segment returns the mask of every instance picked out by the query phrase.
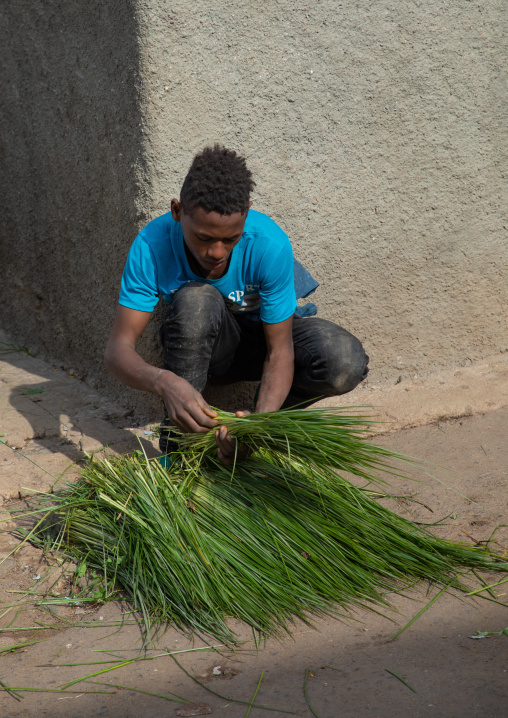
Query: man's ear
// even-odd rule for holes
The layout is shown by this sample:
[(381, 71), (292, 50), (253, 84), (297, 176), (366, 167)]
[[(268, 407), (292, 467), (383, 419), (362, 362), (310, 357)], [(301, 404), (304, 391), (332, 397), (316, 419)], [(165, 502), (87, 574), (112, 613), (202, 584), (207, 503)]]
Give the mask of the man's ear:
[(180, 222), (183, 209), (182, 205), (178, 199), (174, 198), (171, 201), (171, 213), (173, 218), (175, 222)]

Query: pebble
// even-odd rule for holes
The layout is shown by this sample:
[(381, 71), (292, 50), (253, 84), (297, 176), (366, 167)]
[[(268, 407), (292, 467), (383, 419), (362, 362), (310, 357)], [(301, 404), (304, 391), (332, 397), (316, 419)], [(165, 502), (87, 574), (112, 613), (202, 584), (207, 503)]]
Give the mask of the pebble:
[(182, 718), (187, 718), (191, 716), (203, 715), (212, 713), (212, 709), (208, 704), (202, 703), (190, 703), (180, 708), (176, 711), (176, 715)]

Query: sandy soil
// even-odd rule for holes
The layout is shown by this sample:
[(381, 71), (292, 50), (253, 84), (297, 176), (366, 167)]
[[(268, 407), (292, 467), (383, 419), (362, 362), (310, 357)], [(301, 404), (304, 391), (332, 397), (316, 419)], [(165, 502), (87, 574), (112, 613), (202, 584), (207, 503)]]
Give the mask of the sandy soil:
[[(146, 654), (154, 660), (136, 662), (93, 678), (112, 687), (81, 682), (70, 687), (77, 693), (20, 692), (21, 697), (0, 693), (0, 715), (12, 718), (39, 716), (126, 718), (171, 716), (186, 706), (138, 691), (166, 695), (173, 692), (193, 702), (205, 704), (219, 717), (244, 718), (248, 706), (232, 700), (250, 701), (262, 672), (263, 678), (256, 703), (281, 710), (269, 713), (254, 707), (250, 715), (312, 715), (304, 696), (304, 677), (308, 670), (307, 695), (318, 718), (404, 718), (486, 718), (503, 716), (508, 692), (508, 635), (495, 635), (477, 640), (470, 638), (476, 631), (498, 632), (508, 626), (507, 592), (502, 585), (495, 589), (499, 602), (444, 593), (394, 641), (389, 639), (437, 595), (437, 587), (422, 585), (408, 597), (393, 597), (396, 611), (383, 617), (366, 611), (358, 612), (348, 622), (325, 618), (316, 620), (313, 627), (297, 624), (292, 638), (270, 639), (256, 651), (250, 630), (238, 624), (237, 629), (249, 650), (235, 653), (197, 651), (176, 655), (188, 672), (222, 697), (214, 696), (192, 681), (170, 657), (155, 655), (169, 651), (189, 651), (206, 646), (197, 636), (193, 642), (171, 629), (154, 643), (157, 650)], [(63, 665), (139, 657), (140, 631), (125, 605), (111, 603), (97, 608), (56, 607), (57, 619), (41, 609), (5, 610), (21, 595), (12, 591), (40, 591), (46, 567), (39, 551), (28, 546), (13, 556), (7, 555), (18, 544), (7, 532), (0, 537), (0, 641), (0, 679), (5, 685), (53, 690), (59, 686), (115, 664)], [(3, 519), (12, 500), (28, 493), (23, 487), (40, 488), (79, 455), (80, 446), (92, 440), (100, 444), (100, 429), (107, 425), (117, 448), (127, 446), (133, 432), (119, 426), (121, 415), (73, 378), (55, 375), (53, 368), (15, 353), (1, 358), (0, 384), (5, 400), (0, 430), (6, 443), (0, 445), (0, 493), (4, 496)], [(421, 505), (404, 502), (396, 508), (429, 522), (448, 515), (449, 519), (435, 531), (451, 539), (485, 541), (497, 525), (508, 523), (506, 488), (506, 430), (508, 415), (507, 406), (494, 411), (403, 430), (376, 438), (377, 442), (429, 462), (429, 470), (440, 481), (421, 473), (400, 484), (401, 493), (417, 493), (418, 500), (434, 509), (432, 514)], [(4, 654), (1, 648), (32, 641), (42, 641)], [(501, 527), (495, 538), (508, 547), (508, 528)], [(69, 585), (62, 580), (57, 589), (68, 596)], [(28, 440), (26, 425), (39, 427)], [(26, 394), (27, 388), (45, 390), (37, 394)], [(137, 430), (148, 445), (144, 427)], [(45, 410), (47, 434), (41, 429)], [(101, 689), (111, 694), (86, 693)]]

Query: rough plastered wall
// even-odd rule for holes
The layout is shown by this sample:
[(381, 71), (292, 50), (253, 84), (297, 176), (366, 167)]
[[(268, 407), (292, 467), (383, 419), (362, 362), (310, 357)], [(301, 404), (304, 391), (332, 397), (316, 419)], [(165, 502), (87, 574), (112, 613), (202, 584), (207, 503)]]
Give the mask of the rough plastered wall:
[(365, 341), (372, 358), (372, 378), (395, 379), (402, 373), (424, 372), (439, 365), (471, 361), (508, 348), (507, 300), (508, 240), (502, 209), (507, 197), (502, 178), (502, 106), (506, 99), (500, 76), (506, 70), (501, 33), (503, 23), (502, 2), (376, 0), (304, 2), (300, 0), (213, 2), (174, 2), (152, 1), (143, 4), (143, 55), (150, 100), (146, 117), (150, 140), (150, 166), (154, 168), (151, 214), (165, 211), (179, 187), (194, 151), (216, 140), (246, 153), (258, 182), (254, 207), (273, 216), (290, 235), (297, 255), (322, 284), (315, 296), (321, 315), (345, 325)]
[[(314, 296), (321, 316), (337, 321), (361, 337), (371, 356), (371, 383), (391, 382), (448, 365), (462, 365), (508, 349), (508, 243), (503, 208), (507, 198), (503, 164), (506, 91), (501, 81), (506, 67), (503, 2), (359, 0), (355, 2), (283, 0), (137, 0), (134, 5), (112, 2), (86, 4), (12, 0), (2, 5), (16, 15), (23, 6), (30, 44), (51, 38), (51, 50), (39, 47), (34, 59), (18, 48), (9, 67), (17, 82), (8, 85), (12, 137), (22, 137), (21, 149), (9, 142), (7, 236), (18, 246), (6, 248), (19, 303), (9, 324), (21, 335), (34, 336), (43, 350), (80, 370), (101, 388), (133, 402), (139, 410), (155, 409), (156, 403), (121, 388), (103, 374), (99, 364), (108, 325), (112, 321), (123, 261), (139, 225), (170, 208), (195, 152), (216, 140), (246, 154), (257, 179), (254, 207), (273, 216), (291, 237), (296, 255), (322, 284)], [(156, 362), (155, 321), (144, 336), (142, 352)], [(43, 306), (51, 306), (51, 321), (63, 327), (63, 337), (49, 340)], [(86, 48), (94, 63), (84, 73), (74, 48)], [(80, 170), (66, 156), (69, 149), (80, 158)], [(56, 110), (71, 107), (75, 96), (80, 112)], [(50, 21), (45, 7), (61, 8)]]

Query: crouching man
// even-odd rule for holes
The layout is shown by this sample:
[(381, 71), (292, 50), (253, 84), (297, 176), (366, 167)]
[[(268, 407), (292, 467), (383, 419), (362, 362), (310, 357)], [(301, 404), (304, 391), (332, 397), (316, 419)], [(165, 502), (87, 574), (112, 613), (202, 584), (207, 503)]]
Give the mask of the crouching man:
[[(254, 411), (265, 412), (351, 391), (367, 374), (368, 359), (359, 340), (335, 323), (312, 316), (303, 318), (296, 311), (294, 268), (312, 283), (312, 277), (294, 261), (289, 238), (273, 220), (251, 209), (250, 194), (255, 184), (243, 157), (217, 144), (196, 155), (183, 184), (179, 199), (171, 200), (171, 211), (151, 221), (137, 236), (131, 248), (123, 275), (119, 304), (105, 354), (106, 369), (126, 385), (160, 395), (166, 408), (166, 423), (186, 432), (205, 432), (215, 427), (219, 459), (230, 464), (236, 448), (225, 427), (218, 427), (217, 416), (201, 395), (207, 383), (229, 383), (244, 380), (261, 380)], [(149, 365), (136, 351), (136, 344), (160, 298), (169, 305), (161, 329), (164, 369)], [(175, 449), (169, 433), (160, 439), (163, 454)], [(304, 297), (309, 287), (297, 294)]]

